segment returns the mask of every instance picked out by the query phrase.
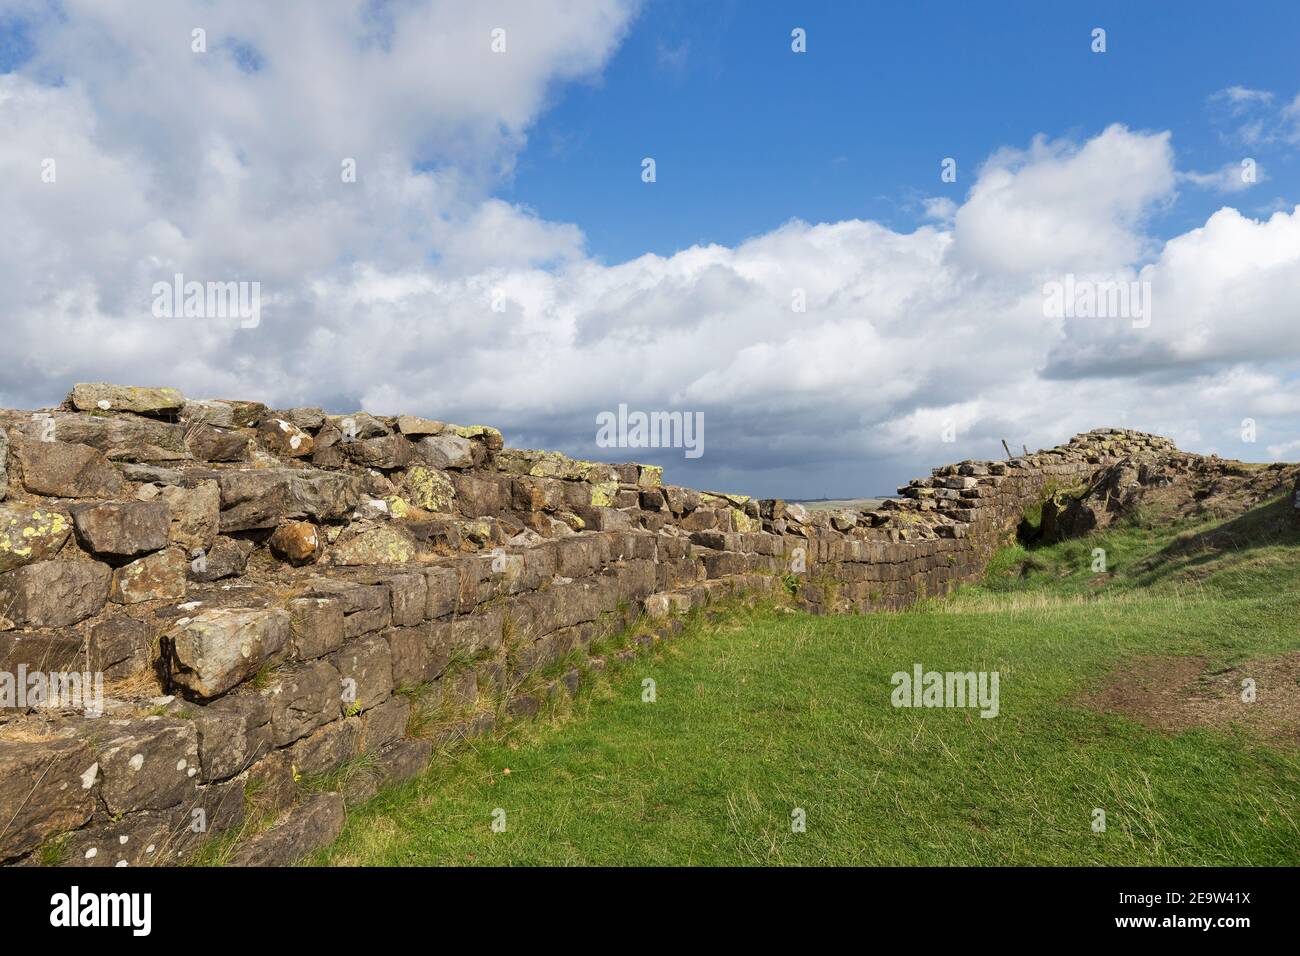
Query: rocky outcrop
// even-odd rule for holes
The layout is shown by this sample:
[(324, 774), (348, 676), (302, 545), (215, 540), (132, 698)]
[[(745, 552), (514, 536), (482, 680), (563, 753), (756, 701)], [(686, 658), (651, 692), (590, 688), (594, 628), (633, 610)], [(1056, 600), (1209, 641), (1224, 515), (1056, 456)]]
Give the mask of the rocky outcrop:
[(1263, 465), (1178, 452), (1162, 453), (1148, 452), (1127, 456), (1103, 468), (1079, 487), (1058, 490), (1044, 501), (1040, 535), (1046, 542), (1081, 536), (1108, 527), (1118, 521), (1138, 519), (1144, 512), (1167, 518), (1209, 515), (1222, 519), (1235, 516), (1266, 501), (1285, 495), (1300, 478), (1300, 466), (1279, 463)]
[(644, 615), (671, 637), (674, 616), (736, 592), (780, 592), (814, 613), (895, 609), (977, 578), (989, 553), (1012, 537), (1026, 507), (1052, 488), (1107, 481), (1123, 496), (1131, 477), (1123, 461), (1177, 453), (1166, 439), (1114, 429), (1091, 432), (1057, 448), (1004, 461), (969, 461), (940, 468), (872, 511), (815, 512), (787, 502), (665, 485), (657, 467), (574, 460), (555, 453), (507, 448), (498, 430), (415, 417), (270, 408), (252, 401), (188, 400), (175, 390), (79, 384), (61, 409), (0, 413), (0, 461), (9, 482), (0, 514), (0, 665), (79, 667), (104, 680), (103, 715), (32, 701), (0, 710), (0, 862), (120, 865), (177, 861), (221, 829), (278, 814), (278, 823), (236, 853), (239, 863), (283, 862), (307, 852), (341, 826), (340, 800), (315, 797), (324, 780), (350, 800), (421, 770), (433, 747), (537, 713), (549, 698), (575, 691), (590, 643)]

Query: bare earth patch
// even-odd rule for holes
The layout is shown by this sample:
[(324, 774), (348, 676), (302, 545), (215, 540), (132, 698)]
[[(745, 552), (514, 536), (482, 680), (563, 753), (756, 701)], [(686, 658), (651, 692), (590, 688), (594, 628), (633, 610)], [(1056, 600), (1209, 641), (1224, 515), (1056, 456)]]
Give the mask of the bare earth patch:
[[(1237, 729), (1265, 743), (1300, 747), (1300, 651), (1281, 655), (1257, 659), (1226, 670), (1210, 672), (1205, 657), (1150, 658), (1134, 658), (1118, 666), (1097, 688), (1079, 699), (1083, 705), (1098, 712), (1117, 713), (1152, 728), (1174, 733), (1196, 727), (1224, 730)], [(1255, 699), (1249, 703), (1243, 700), (1243, 681), (1254, 680)]]

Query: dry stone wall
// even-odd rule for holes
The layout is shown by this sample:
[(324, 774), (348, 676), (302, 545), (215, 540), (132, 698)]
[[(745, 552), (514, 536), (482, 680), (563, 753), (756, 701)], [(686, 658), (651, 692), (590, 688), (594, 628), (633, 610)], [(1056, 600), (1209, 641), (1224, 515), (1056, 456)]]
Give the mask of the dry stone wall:
[[(940, 467), (873, 512), (813, 512), (799, 505), (665, 485), (658, 467), (578, 461), (554, 453), (505, 448), (499, 431), (408, 416), (330, 415), (314, 407), (275, 410), (251, 401), (192, 401), (173, 389), (80, 384), (56, 410), (0, 412), (0, 697), (0, 832), (0, 862), (7, 864), (139, 865), (185, 861), (206, 838), (279, 814), (276, 825), (243, 842), (230, 859), (237, 863), (284, 863), (333, 838), (343, 823), (343, 789), (352, 800), (423, 770), (435, 745), (487, 732), (499, 721), (532, 716), (551, 695), (573, 693), (586, 669), (604, 666), (584, 649), (643, 615), (671, 635), (675, 616), (736, 592), (791, 591), (795, 604), (819, 613), (896, 609), (978, 577), (989, 554), (1012, 536), (1025, 508), (1052, 486), (1078, 484), (1123, 457), (1173, 452), (1168, 440), (1127, 430), (1101, 429), (1031, 456)], [(62, 698), (34, 699), (32, 674), (64, 681)], [(314, 786), (363, 756), (368, 771), (334, 787)], [(85, 711), (97, 686), (103, 710)], [(84, 679), (77, 699), (68, 674)]]

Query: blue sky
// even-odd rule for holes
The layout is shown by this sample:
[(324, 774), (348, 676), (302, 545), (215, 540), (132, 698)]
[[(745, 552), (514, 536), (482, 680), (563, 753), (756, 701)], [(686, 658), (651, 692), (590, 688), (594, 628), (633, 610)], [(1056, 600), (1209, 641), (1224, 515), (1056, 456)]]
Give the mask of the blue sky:
[[(20, 360), (0, 363), (0, 407), (56, 404), (76, 380), (177, 386), (190, 395), (496, 424), (512, 445), (663, 465), (676, 484), (790, 498), (875, 495), (947, 461), (1001, 456), (1001, 442), (1047, 448), (1091, 427), (1119, 425), (1167, 434), (1186, 449), (1257, 461), (1300, 459), (1300, 69), (1300, 3), (680, 2), (673, 0), (150, 0), (120, 5), (90, 0), (0, 0), (0, 218), (13, 240), (0, 247), (0, 342)], [(196, 281), (260, 283), (263, 313), (253, 327), (154, 316), (151, 288), (179, 272)], [(598, 446), (596, 421), (619, 406), (704, 415), (705, 453)], [(1078, 273), (1088, 282), (1147, 282), (1156, 320), (1049, 316), (1044, 285)], [(944, 158), (957, 159), (957, 182), (940, 181)], [(791, 52), (793, 28), (806, 30), (807, 53)], [(642, 158), (655, 159), (657, 182), (641, 182)], [(1244, 158), (1258, 163), (1259, 182), (1241, 181)], [(1095, 27), (1106, 29), (1106, 53), (1091, 52)], [(510, 37), (504, 52), (489, 45), (498, 28)], [(340, 178), (342, 160), (355, 160), (357, 177)]]
[[(531, 206), (545, 219), (578, 223), (587, 235), (591, 255), (613, 263), (650, 251), (666, 255), (696, 243), (735, 243), (796, 217), (813, 223), (865, 217), (907, 232), (921, 220), (920, 196), (963, 197), (979, 164), (1002, 145), (1026, 146), (1035, 134), (1083, 139), (1118, 121), (1136, 129), (1172, 130), (1180, 168), (1207, 172), (1248, 155), (1239, 144), (1226, 142), (1209, 96), (1237, 85), (1293, 95), (1299, 87), (1300, 3), (1000, 2), (817, 3), (649, 0), (599, 79), (563, 88), (537, 122), (504, 196)], [(1251, 196), (1254, 206), (1298, 195), (1296, 149), (1260, 148), (1255, 157), (1270, 178)], [(1166, 237), (1198, 224), (1221, 203), (1215, 194), (1188, 188), (1175, 208), (1152, 219), (1152, 232)], [(644, 156), (656, 158), (659, 181), (649, 189), (638, 178)], [(938, 164), (948, 156), (958, 159), (958, 182), (941, 184)], [(790, 30), (797, 25), (807, 29), (808, 53), (791, 53)], [(1107, 29), (1107, 53), (1091, 53), (1091, 30)]]

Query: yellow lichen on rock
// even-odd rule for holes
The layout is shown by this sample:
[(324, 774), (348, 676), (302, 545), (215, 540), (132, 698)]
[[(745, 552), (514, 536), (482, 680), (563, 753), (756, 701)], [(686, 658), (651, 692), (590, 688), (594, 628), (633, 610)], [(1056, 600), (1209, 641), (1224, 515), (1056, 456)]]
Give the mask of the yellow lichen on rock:
[(402, 486), (413, 503), (427, 512), (450, 512), (455, 498), (455, 490), (449, 478), (442, 472), (422, 466), (416, 466), (407, 470), (402, 481)]

